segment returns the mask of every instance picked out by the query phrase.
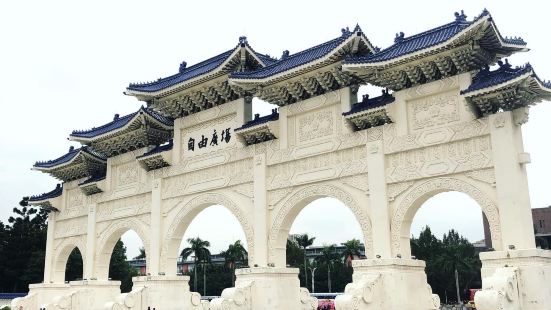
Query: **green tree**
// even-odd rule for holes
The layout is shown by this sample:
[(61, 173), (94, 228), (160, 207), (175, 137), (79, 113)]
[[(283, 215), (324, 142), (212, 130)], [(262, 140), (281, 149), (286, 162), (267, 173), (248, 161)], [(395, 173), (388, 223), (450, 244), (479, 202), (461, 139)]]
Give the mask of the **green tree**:
[(13, 208), (14, 215), (8, 219), (8, 224), (0, 223), (0, 264), (3, 268), (0, 268), (0, 290), (4, 292), (18, 292), (27, 291), (29, 283), (38, 283), (43, 281), (43, 263), (46, 241), (47, 221), (47, 212), (42, 209), (39, 210), (29, 206), (25, 197), (21, 202), (19, 208)]
[(300, 247), (296, 241), (294, 237), (294, 235), (290, 235), (287, 240), (286, 249), (286, 263), (288, 266), (295, 267), (300, 267), (302, 263), (304, 254), (304, 252)]
[(316, 258), (316, 260), (319, 264), (324, 266), (327, 270), (327, 286), (328, 292), (332, 292), (331, 281), (331, 270), (334, 264), (334, 263), (338, 261), (338, 255), (335, 250), (335, 246), (333, 245), (329, 245), (331, 246), (324, 246), (322, 250), (321, 255)]
[(187, 241), (190, 246), (183, 249), (181, 255), (184, 260), (188, 258), (193, 252), (194, 255), (194, 291), (197, 292), (197, 271), (198, 263), (201, 262), (210, 261), (211, 254), (208, 248), (210, 247), (210, 242), (197, 237), (195, 238), (189, 238)]
[(126, 248), (121, 240), (119, 239), (116, 244), (113, 250), (110, 261), (109, 270), (109, 277), (113, 280), (117, 280), (121, 281), (121, 292), (125, 293), (131, 291), (133, 283), (132, 282), (132, 277), (137, 275), (137, 271), (127, 262)]
[(315, 237), (310, 238), (307, 234), (301, 234), (295, 236), (295, 239), (298, 245), (303, 249), (304, 253), (303, 252), (304, 264), (304, 273), (305, 287), (308, 287), (307, 274), (307, 263), (306, 252), (306, 248), (312, 245), (315, 239)]
[(345, 263), (349, 266), (351, 265), (351, 261), (356, 257), (360, 257), (361, 255), (361, 251), (365, 249), (364, 248), (361, 244), (360, 240), (356, 239), (352, 239), (341, 244), (345, 246), (345, 248), (342, 254)]
[(235, 280), (235, 270), (238, 264), (243, 264), (246, 262), (248, 253), (241, 243), (241, 240), (237, 240), (232, 244), (230, 244), (227, 250), (220, 253), (224, 256), (225, 261), (230, 269), (231, 271), (232, 286), (234, 286)]

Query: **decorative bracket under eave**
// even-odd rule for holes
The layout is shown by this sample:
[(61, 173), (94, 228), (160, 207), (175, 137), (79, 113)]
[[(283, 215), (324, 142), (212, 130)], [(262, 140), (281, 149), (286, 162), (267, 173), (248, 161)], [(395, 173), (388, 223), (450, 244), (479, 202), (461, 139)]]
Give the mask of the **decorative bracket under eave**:
[(158, 169), (172, 165), (172, 156), (173, 140), (170, 140), (168, 144), (153, 147), (148, 151), (142, 155), (137, 157), (136, 158), (141, 167), (147, 171)]
[(368, 95), (364, 96), (362, 101), (352, 106), (352, 109), (348, 112), (343, 112), (343, 117), (353, 124), (355, 130), (362, 130), (393, 122), (387, 112), (388, 104), (394, 102), (395, 98), (389, 94), (387, 90), (383, 90), (383, 95), (381, 96), (370, 99)]
[(255, 114), (255, 118), (239, 128), (235, 129), (235, 133), (248, 145), (256, 144), (275, 139), (278, 137), (276, 135), (279, 131), (279, 122), (277, 121), (279, 118), (279, 114), (276, 109), (273, 109), (271, 114), (261, 117), (260, 118), (259, 114)]

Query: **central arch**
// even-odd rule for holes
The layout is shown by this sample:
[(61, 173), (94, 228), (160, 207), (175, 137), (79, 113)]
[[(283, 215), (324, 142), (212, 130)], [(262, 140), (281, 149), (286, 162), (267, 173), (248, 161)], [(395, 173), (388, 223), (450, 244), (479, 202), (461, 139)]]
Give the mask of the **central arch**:
[(392, 217), (391, 228), (391, 232), (392, 244), (394, 255), (400, 254), (406, 257), (411, 256), (410, 241), (410, 231), (413, 218), (422, 204), (435, 195), (444, 192), (456, 191), (466, 194), (476, 201), (480, 206), (488, 221), (490, 228), (493, 247), (497, 250), (502, 250), (501, 233), (501, 227), (499, 217), (499, 210), (492, 200), (482, 190), (467, 182), (458, 178), (444, 177), (429, 180), (419, 183), (406, 193), (404, 197), (398, 204)]
[[(223, 194), (219, 193), (204, 193), (193, 198), (186, 203), (180, 203), (176, 206), (179, 210), (167, 231), (161, 251), (160, 262), (160, 270), (168, 275), (176, 275), (177, 266), (177, 261), (179, 254), (179, 246), (186, 230), (189, 226), (192, 220), (203, 210), (214, 205), (221, 205), (229, 210), (235, 216), (244, 232), (247, 243), (248, 253), (248, 258), (250, 262), (254, 261), (254, 245), (253, 228), (245, 213), (234, 201)], [(252, 209), (252, 201), (251, 203), (251, 211)]]
[(273, 218), (268, 241), (269, 251), (268, 255), (269, 261), (279, 267), (286, 267), (286, 257), (285, 253), (286, 247), (286, 241), (292, 224), (302, 209), (315, 200), (326, 197), (335, 198), (345, 204), (353, 213), (361, 228), (363, 234), (365, 247), (365, 253), (367, 257), (372, 257), (372, 246), (373, 242), (372, 237), (372, 228), (370, 219), (366, 208), (362, 208), (352, 194), (345, 190), (335, 185), (329, 184), (320, 184), (299, 188), (295, 193), (286, 200), (281, 208)]
[(146, 265), (150, 265), (150, 256), (149, 254), (150, 246), (148, 230), (147, 224), (137, 219), (131, 218), (122, 220), (118, 220), (110, 224), (102, 233), (97, 245), (96, 259), (95, 260), (96, 264), (94, 270), (97, 279), (104, 280), (108, 279), (111, 256), (116, 243), (126, 231), (133, 230), (138, 235), (143, 243), (146, 254)]

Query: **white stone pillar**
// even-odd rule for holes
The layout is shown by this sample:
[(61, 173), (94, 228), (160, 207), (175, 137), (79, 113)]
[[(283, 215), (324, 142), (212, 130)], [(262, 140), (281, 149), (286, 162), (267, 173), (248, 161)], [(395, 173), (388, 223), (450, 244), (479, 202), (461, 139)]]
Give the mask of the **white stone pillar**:
[(279, 108), (279, 129), (278, 138), (280, 146), (280, 149), (284, 149), (288, 148), (289, 144), (288, 137), (288, 107), (290, 106), (284, 106)]
[(153, 275), (159, 274), (160, 263), (161, 233), (161, 195), (162, 179), (157, 179), (153, 181), (151, 208), (151, 222), (150, 249), (148, 249), (147, 258), (148, 264), (147, 268), (147, 272)]
[(267, 201), (266, 178), (266, 154), (259, 154), (254, 157), (254, 199), (253, 203), (254, 207), (254, 221), (253, 219), (254, 227), (254, 261), (250, 262), (252, 266), (257, 265), (261, 267), (266, 267), (268, 262), (268, 248), (267, 244), (268, 236)]
[(497, 200), (501, 225), (502, 245), (505, 250), (511, 245), (516, 249), (528, 249), (535, 248), (535, 243), (531, 210), (525, 166), (524, 164), (529, 162), (529, 155), (523, 152), (521, 127), (514, 123), (513, 112), (503, 112), (489, 116), (492, 152), (496, 180)]
[(390, 219), (387, 192), (387, 187), (385, 173), (385, 160), (382, 140), (378, 140), (367, 143), (367, 149), (368, 179), (369, 189), (369, 200), (371, 212), (371, 218), (373, 238), (373, 254), (382, 256), (380, 258), (391, 258), (391, 248)]
[(54, 239), (56, 216), (56, 211), (49, 212), (48, 219), (47, 237), (46, 246), (45, 259), (44, 276), (43, 283), (49, 283), (53, 281), (52, 275), (53, 261), (53, 249)]
[(92, 279), (94, 272), (95, 255), (96, 227), (96, 212), (97, 204), (90, 204), (89, 209), (87, 221), (86, 249), (84, 261), (83, 279)]

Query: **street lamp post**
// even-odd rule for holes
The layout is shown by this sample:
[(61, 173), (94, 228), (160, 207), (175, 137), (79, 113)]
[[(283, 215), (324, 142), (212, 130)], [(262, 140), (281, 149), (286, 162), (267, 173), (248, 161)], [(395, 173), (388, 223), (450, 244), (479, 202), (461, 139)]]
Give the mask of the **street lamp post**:
[(308, 268), (311, 270), (312, 276), (312, 293), (315, 293), (315, 270), (318, 268), (316, 267), (312, 268)]

